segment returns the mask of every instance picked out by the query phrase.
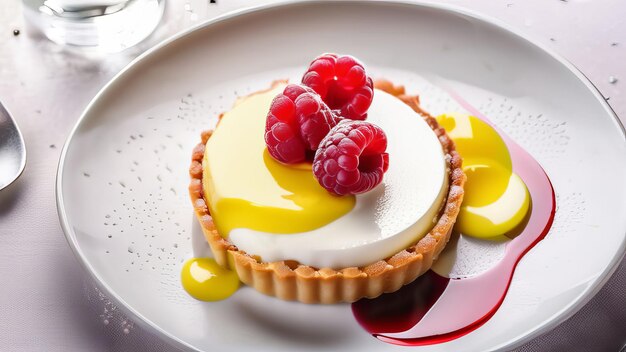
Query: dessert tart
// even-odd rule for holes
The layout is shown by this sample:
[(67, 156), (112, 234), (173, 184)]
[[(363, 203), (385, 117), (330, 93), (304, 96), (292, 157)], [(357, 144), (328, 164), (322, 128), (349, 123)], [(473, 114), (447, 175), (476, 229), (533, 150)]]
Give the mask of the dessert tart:
[[(426, 203), (416, 208), (410, 204), (415, 198), (402, 198), (408, 209), (421, 209), (410, 226), (397, 230), (391, 235), (368, 243), (345, 244), (351, 241), (358, 242), (358, 234), (343, 240), (344, 230), (350, 227), (381, 227), (371, 231), (384, 231), (386, 225), (366, 219), (377, 212), (385, 212), (384, 194), (402, 194), (390, 185), (368, 185), (369, 194), (338, 200), (343, 189), (335, 184), (335, 189), (318, 179), (323, 187), (336, 194), (328, 196), (331, 202), (342, 202), (337, 209), (341, 209), (336, 217), (306, 229), (298, 228), (299, 224), (279, 225), (278, 233), (284, 233), (289, 226), (298, 227), (294, 234), (274, 234), (261, 231), (241, 230), (235, 225), (227, 225), (227, 217), (214, 221), (216, 194), (213, 158), (227, 156), (232, 150), (216, 150), (208, 145), (215, 131), (203, 131), (201, 141), (193, 150), (190, 171), (191, 181), (189, 189), (195, 212), (217, 263), (236, 272), (242, 282), (265, 294), (285, 300), (295, 300), (306, 303), (324, 303), (353, 302), (364, 297), (372, 298), (388, 292), (394, 292), (429, 270), (447, 243), (463, 200), (465, 176), (462, 170), (462, 161), (452, 141), (434, 118), (420, 107), (418, 97), (405, 94), (404, 88), (385, 80), (370, 82), (371, 92), (381, 99), (373, 103), (369, 118), (374, 120), (390, 107), (404, 115), (411, 109), (409, 118), (423, 119), (432, 138), (441, 148), (432, 159), (441, 161), (441, 165), (429, 174), (440, 175), (427, 185), (436, 185), (435, 190), (423, 190), (431, 198), (414, 201)], [(269, 101), (265, 96), (273, 96), (285, 87), (286, 81), (275, 81), (269, 89), (239, 100), (235, 108), (254, 97), (266, 102), (260, 116), (266, 117)], [(341, 113), (357, 120), (366, 118), (366, 109), (345, 109)], [(221, 115), (216, 132), (229, 119), (235, 120), (228, 112)], [(412, 174), (397, 166), (393, 172), (403, 175), (405, 182)], [(218, 138), (231, 140), (245, 137), (225, 132)], [(328, 214), (322, 209), (313, 213), (322, 218)], [(316, 208), (324, 208), (325, 197), (319, 203)], [(383, 119), (396, 118), (392, 112)], [(274, 221), (266, 214), (264, 221)], [(396, 213), (386, 215), (395, 220)], [(327, 138), (319, 143), (321, 149)], [(313, 171), (319, 175), (314, 162)], [(399, 212), (396, 207), (389, 211)], [(392, 164), (394, 155), (389, 155)], [(403, 160), (396, 160), (400, 166)]]

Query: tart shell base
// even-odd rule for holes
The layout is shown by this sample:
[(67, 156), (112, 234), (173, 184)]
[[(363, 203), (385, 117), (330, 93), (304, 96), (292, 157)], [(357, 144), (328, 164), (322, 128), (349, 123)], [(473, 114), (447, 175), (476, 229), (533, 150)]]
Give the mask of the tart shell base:
[(202, 179), (202, 163), (206, 143), (213, 131), (202, 132), (202, 141), (193, 150), (190, 171), (191, 181), (189, 190), (195, 213), (216, 260), (221, 265), (236, 271), (241, 281), (261, 292), (285, 300), (294, 300), (306, 303), (320, 303), (327, 304), (343, 302), (353, 302), (364, 297), (373, 298), (385, 293), (396, 291), (429, 270), (447, 243), (458, 214), (464, 195), (463, 189), (466, 178), (462, 170), (462, 161), (452, 141), (432, 116), (420, 108), (418, 97), (406, 95), (403, 86), (396, 86), (385, 80), (378, 80), (374, 87), (396, 96), (423, 117), (438, 137), (445, 154), (449, 172), (449, 190), (435, 226), (418, 242), (388, 258), (363, 267), (349, 267), (338, 270), (327, 268), (316, 268), (293, 261), (263, 262), (259, 258), (242, 251), (219, 234), (213, 221), (203, 194)]

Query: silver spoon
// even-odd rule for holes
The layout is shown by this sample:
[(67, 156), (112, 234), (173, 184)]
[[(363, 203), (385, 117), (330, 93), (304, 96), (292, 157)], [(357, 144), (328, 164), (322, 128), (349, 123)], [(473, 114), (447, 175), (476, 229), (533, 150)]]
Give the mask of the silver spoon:
[(6, 109), (0, 101), (0, 191), (10, 184), (20, 176), (24, 169), (26, 161), (26, 150), (23, 137), (15, 121), (11, 115)]

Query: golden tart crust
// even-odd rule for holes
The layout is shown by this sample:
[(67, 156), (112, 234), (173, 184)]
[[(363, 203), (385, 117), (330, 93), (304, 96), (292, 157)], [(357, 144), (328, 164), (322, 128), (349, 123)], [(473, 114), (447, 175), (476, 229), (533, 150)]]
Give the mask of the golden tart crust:
[(203, 194), (202, 179), (203, 170), (202, 165), (206, 142), (210, 138), (212, 131), (202, 132), (202, 141), (193, 150), (190, 171), (191, 180), (189, 191), (196, 215), (217, 262), (222, 266), (236, 270), (241, 281), (261, 292), (285, 300), (295, 300), (306, 303), (324, 303), (353, 302), (363, 297), (374, 298), (384, 293), (396, 291), (429, 270), (447, 243), (458, 214), (463, 198), (466, 177), (462, 170), (462, 162), (453, 142), (432, 116), (420, 108), (418, 97), (405, 94), (404, 86), (397, 86), (386, 80), (378, 80), (374, 86), (399, 98), (423, 117), (438, 137), (445, 153), (449, 172), (449, 187), (447, 196), (441, 208), (437, 222), (431, 230), (416, 243), (390, 257), (363, 267), (349, 267), (338, 270), (327, 268), (316, 268), (293, 261), (262, 262), (259, 257), (240, 250), (227, 239), (222, 237), (217, 230), (210, 214)]

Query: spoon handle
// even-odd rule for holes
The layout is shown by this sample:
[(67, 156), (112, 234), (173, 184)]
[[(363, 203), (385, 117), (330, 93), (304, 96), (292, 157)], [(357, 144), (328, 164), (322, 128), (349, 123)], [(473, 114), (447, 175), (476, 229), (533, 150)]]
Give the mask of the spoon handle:
[(26, 161), (26, 152), (24, 140), (21, 131), (12, 116), (0, 101), (0, 191), (7, 186), (20, 176), (24, 169)]

